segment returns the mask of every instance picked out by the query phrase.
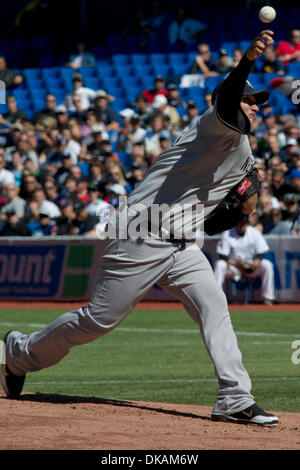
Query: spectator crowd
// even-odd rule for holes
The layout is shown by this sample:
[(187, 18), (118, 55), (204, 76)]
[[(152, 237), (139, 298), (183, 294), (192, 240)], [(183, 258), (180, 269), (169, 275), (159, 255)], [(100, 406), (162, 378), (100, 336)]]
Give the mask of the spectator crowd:
[[(185, 129), (200, 116), (200, 111), (196, 101), (183, 99), (180, 87), (174, 83), (167, 83), (164, 76), (156, 75), (152, 89), (141, 89), (134, 102), (118, 113), (113, 106), (114, 98), (104, 89), (95, 91), (84, 86), (84, 80), (79, 71), (75, 70), (72, 79), (73, 88), (63, 102), (58, 102), (55, 95), (47, 93), (44, 108), (34, 113), (30, 120), (20, 108), (12, 92), (7, 95), (7, 113), (0, 116), (0, 236), (45, 236), (72, 235), (95, 236), (95, 228), (98, 222), (106, 219), (108, 211), (119, 204), (119, 196), (126, 196), (144, 179), (146, 172), (164, 149), (168, 148)], [(299, 113), (277, 115), (269, 103), (265, 103), (259, 112), (249, 139), (256, 166), (263, 179), (257, 209), (249, 217), (250, 224), (265, 234), (285, 234), (300, 237), (300, 148)], [(212, 56), (208, 44), (201, 43), (191, 69), (192, 73), (202, 73), (207, 77), (230, 72), (239, 62), (244, 51), (236, 50), (232, 57), (223, 49), (219, 50), (218, 58)], [(263, 71), (285, 75), (283, 65), (290, 60), (299, 60), (299, 48), (294, 52), (284, 44), (277, 51), (274, 47), (267, 50), (262, 62)], [(22, 77), (9, 74), (4, 58), (0, 58), (0, 77), (16, 85), (22, 81)], [(82, 60), (93, 60), (90, 56), (83, 55), (83, 44), (80, 50), (80, 59), (76, 56), (70, 60), (70, 68), (79, 69)], [(211, 95), (208, 91), (205, 95), (206, 107), (211, 106)], [(175, 24), (169, 35), (178, 37), (179, 31)], [(295, 40), (299, 40), (299, 31), (294, 30)], [(178, 17), (178, 21), (184, 21), (184, 17)], [(205, 26), (198, 24), (199, 30)]]

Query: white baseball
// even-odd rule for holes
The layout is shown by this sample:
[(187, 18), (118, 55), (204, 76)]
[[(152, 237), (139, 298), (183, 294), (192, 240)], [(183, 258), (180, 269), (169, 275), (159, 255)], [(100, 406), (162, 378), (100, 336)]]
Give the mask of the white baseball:
[(269, 6), (264, 6), (266, 7), (262, 7), (259, 12), (259, 18), (262, 22), (267, 23), (269, 23), (273, 21), (276, 17), (276, 12), (274, 8)]

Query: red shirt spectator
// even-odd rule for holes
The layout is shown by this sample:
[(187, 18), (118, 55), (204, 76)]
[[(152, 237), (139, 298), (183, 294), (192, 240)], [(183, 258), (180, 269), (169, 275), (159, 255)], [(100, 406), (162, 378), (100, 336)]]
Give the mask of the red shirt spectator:
[(147, 89), (143, 91), (143, 94), (146, 98), (148, 103), (153, 103), (154, 99), (158, 94), (164, 94), (167, 98), (169, 94), (168, 92), (165, 88), (165, 81), (161, 76), (157, 76), (155, 79), (154, 84), (154, 89), (151, 90)]
[(285, 65), (291, 62), (298, 61), (300, 60), (300, 30), (294, 29), (290, 32), (290, 37), (289, 41), (281, 41), (277, 47), (277, 52), (279, 56), (279, 60)]

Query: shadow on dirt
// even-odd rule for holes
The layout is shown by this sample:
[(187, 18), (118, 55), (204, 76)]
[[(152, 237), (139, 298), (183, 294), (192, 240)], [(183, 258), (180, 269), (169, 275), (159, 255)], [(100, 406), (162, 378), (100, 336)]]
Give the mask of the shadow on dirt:
[(121, 407), (125, 407), (143, 410), (165, 414), (182, 417), (206, 420), (211, 421), (210, 417), (198, 415), (198, 414), (180, 411), (171, 409), (167, 409), (141, 404), (139, 402), (110, 399), (105, 399), (94, 397), (73, 396), (53, 394), (49, 394), (35, 393), (37, 394), (24, 393), (18, 398), (18, 402), (26, 401), (30, 402), (60, 404), (74, 404), (78, 403), (106, 405)]

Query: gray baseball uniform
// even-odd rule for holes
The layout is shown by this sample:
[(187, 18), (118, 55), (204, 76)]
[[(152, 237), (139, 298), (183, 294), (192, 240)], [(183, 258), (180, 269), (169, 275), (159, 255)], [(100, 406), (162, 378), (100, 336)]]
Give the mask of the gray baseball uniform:
[[(244, 367), (231, 322), (226, 299), (222, 289), (218, 287), (211, 267), (205, 256), (195, 243), (183, 244), (157, 238), (141, 240), (119, 239), (106, 240), (104, 253), (100, 263), (96, 288), (90, 303), (85, 307), (66, 313), (40, 331), (27, 335), (17, 332), (10, 335), (7, 345), (7, 364), (12, 373), (19, 375), (53, 365), (62, 359), (73, 346), (87, 343), (100, 337), (114, 329), (129, 313), (155, 282), (182, 302), (192, 319), (198, 323), (205, 345), (214, 365), (219, 384), (219, 389), (214, 412), (237, 412), (255, 403), (251, 394), (251, 381)], [(175, 143), (172, 147), (162, 153), (149, 171), (144, 181), (138, 185), (128, 199), (128, 205), (142, 204), (149, 208), (151, 204), (188, 204), (193, 206), (200, 202), (204, 204), (204, 217), (214, 209), (228, 192), (246, 173), (251, 161), (251, 152), (246, 133), (249, 123), (244, 116), (245, 127), (241, 127), (232, 120), (224, 121), (225, 114), (215, 105), (203, 114)], [(224, 89), (228, 94), (228, 80), (239, 91), (235, 99), (236, 113), (240, 114), (240, 102), (245, 82), (251, 63), (246, 58), (225, 81)]]

